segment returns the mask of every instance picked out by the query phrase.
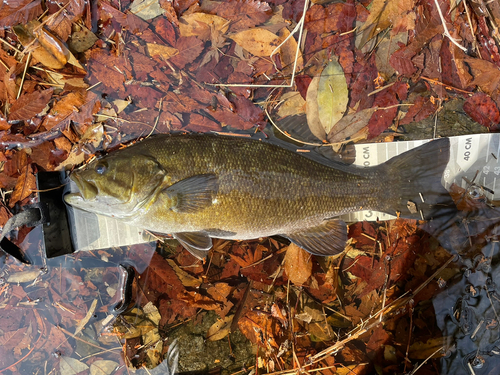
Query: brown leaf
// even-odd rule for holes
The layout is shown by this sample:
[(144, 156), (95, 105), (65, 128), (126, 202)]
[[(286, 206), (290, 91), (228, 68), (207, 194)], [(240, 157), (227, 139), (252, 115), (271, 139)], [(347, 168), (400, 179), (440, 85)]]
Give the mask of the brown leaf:
[(464, 111), (475, 121), (484, 126), (492, 130), (497, 130), (500, 122), (500, 112), (498, 108), (496, 103), (491, 99), (491, 97), (481, 92), (477, 92), (471, 97), (467, 98), (463, 106)]
[(342, 142), (349, 138), (349, 140), (355, 141), (366, 138), (367, 132), (359, 132), (367, 126), (371, 117), (378, 108), (368, 108), (355, 113), (349, 114), (340, 119), (332, 128), (328, 134), (327, 138), (330, 143)]
[(414, 7), (414, 0), (402, 0), (398, 1), (386, 0), (374, 0), (371, 5), (369, 16), (361, 30), (363, 37), (359, 45), (363, 46), (367, 41), (371, 39), (379, 33), (404, 17), (408, 15), (408, 12), (412, 11)]
[(217, 15), (231, 21), (230, 30), (232, 33), (251, 28), (264, 22), (270, 18), (272, 14), (272, 11), (269, 5), (265, 1), (251, 0), (232, 0), (221, 2), (220, 4), (215, 10)]
[(148, 23), (143, 20), (135, 15), (131, 13), (124, 13), (115, 8), (107, 2), (101, 2), (100, 5), (102, 11), (112, 16), (123, 28), (128, 29), (131, 33), (135, 34), (143, 32), (144, 30), (148, 28)]
[(62, 129), (69, 125), (70, 120), (77, 115), (79, 111), (81, 106), (86, 102), (87, 92), (85, 91), (79, 91), (75, 92), (71, 92), (56, 102), (50, 112), (50, 116), (46, 117), (41, 125), (47, 130), (49, 130), (57, 126)]
[(8, 1), (3, 1), (0, 7), (0, 27), (10, 27), (20, 23), (24, 24), (38, 16), (42, 13), (41, 0), (37, 0), (33, 1), (29, 0), (10, 0)]
[(467, 57), (463, 59), (469, 67), (471, 71), (474, 78), (470, 84), (479, 86), (486, 94), (491, 95), (499, 89), (500, 81), (500, 75), (499, 68), (494, 64), (486, 60), (475, 58)]
[(177, 41), (175, 47), (178, 51), (178, 54), (170, 58), (170, 62), (176, 66), (177, 68), (182, 69), (188, 64), (192, 63), (200, 54), (204, 48), (204, 43), (195, 36), (189, 37), (180, 37)]
[(9, 203), (9, 207), (13, 207), (16, 203), (23, 200), (29, 196), (36, 188), (36, 179), (33, 173), (31, 165), (27, 165), (22, 169), (13, 192), (10, 198)]
[(291, 243), (287, 248), (284, 261), (284, 265), (285, 271), (289, 280), (296, 285), (302, 285), (308, 280), (311, 275), (312, 269), (312, 255), (293, 243)]
[(13, 104), (10, 109), (9, 120), (28, 120), (37, 115), (45, 108), (52, 96), (53, 88), (51, 88), (41, 91), (36, 91), (32, 93), (23, 95), (15, 102)]
[(269, 57), (279, 44), (280, 44), (281, 40), (277, 35), (263, 28), (255, 28), (253, 29), (243, 30), (238, 33), (230, 35), (230, 38), (234, 40), (239, 46), (255, 56), (265, 57)]

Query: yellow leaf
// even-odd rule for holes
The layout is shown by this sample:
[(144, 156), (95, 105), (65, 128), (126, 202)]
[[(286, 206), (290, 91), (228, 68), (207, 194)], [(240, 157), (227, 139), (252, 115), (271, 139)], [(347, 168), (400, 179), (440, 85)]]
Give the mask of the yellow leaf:
[(207, 333), (207, 340), (212, 341), (217, 341), (222, 339), (230, 333), (232, 321), (233, 321), (234, 315), (231, 315), (219, 320), (210, 327)]
[(31, 51), (34, 58), (39, 62), (45, 66), (52, 69), (62, 69), (68, 61), (70, 54), (68, 49), (54, 36), (42, 28), (37, 28), (41, 25), (38, 21), (34, 20), (25, 25), (16, 25), (13, 29), (23, 47), (28, 47)]
[(237, 44), (250, 53), (256, 56), (269, 57), (279, 44), (280, 44), (281, 40), (277, 35), (267, 30), (259, 28), (255, 28), (253, 29), (245, 30), (230, 36)]
[(300, 285), (304, 284), (311, 275), (312, 269), (312, 255), (293, 243), (288, 246), (285, 256), (284, 263), (285, 272), (292, 283), (296, 285)]
[(314, 136), (321, 140), (326, 140), (326, 134), (325, 130), (322, 125), (319, 117), (318, 92), (320, 77), (314, 77), (309, 84), (306, 96), (306, 111), (307, 123), (310, 130)]
[[(292, 75), (296, 59), (296, 64), (295, 71), (301, 71), (304, 66), (304, 62), (302, 54), (299, 49), (297, 56), (297, 52), (298, 44), (294, 37), (290, 37), (283, 45), (280, 49), (280, 54), (283, 67), (282, 71), (284, 75)], [(286, 28), (282, 28), (279, 33), (281, 43), (290, 35), (290, 31)]]
[(148, 53), (151, 57), (154, 56), (158, 56), (164, 60), (167, 60), (172, 57), (178, 54), (178, 49), (171, 47), (163, 45), (161, 45), (153, 43), (147, 43), (147, 47)]
[(229, 21), (216, 15), (197, 12), (182, 16), (179, 21), (179, 27), (181, 36), (187, 37), (190, 36), (196, 36), (205, 42), (211, 38), (212, 30), (224, 33), (228, 30), (229, 25)]
[(288, 116), (303, 114), (305, 110), (305, 105), (306, 103), (299, 92), (295, 91), (290, 91), (292, 92), (287, 92), (283, 94), (280, 98), (280, 103), (277, 113), (280, 118)]
[(361, 47), (369, 40), (385, 29), (389, 27), (397, 21), (407, 13), (413, 10), (415, 1), (413, 0), (400, 0), (396, 1), (392, 0), (374, 0), (371, 5), (370, 14), (361, 30), (363, 34), (360, 45)]
[(318, 86), (317, 100), (318, 102), (318, 112), (320, 121), (326, 133), (328, 134), (332, 128), (343, 116), (346, 110), (349, 99), (347, 83), (345, 77), (342, 67), (336, 59), (334, 59), (326, 66), (321, 74)]

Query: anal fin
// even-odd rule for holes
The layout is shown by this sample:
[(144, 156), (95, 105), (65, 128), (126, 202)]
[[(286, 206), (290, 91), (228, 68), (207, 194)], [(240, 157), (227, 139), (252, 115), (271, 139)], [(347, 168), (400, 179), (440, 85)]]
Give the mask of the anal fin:
[(207, 253), (212, 247), (212, 241), (210, 237), (206, 234), (202, 232), (183, 232), (181, 233), (174, 233), (173, 237), (180, 242), (183, 247), (187, 250), (194, 256), (199, 259), (204, 259)]
[(314, 255), (329, 256), (335, 255), (340, 253), (344, 250), (347, 239), (347, 226), (344, 221), (337, 219), (331, 219), (326, 221), (318, 226), (301, 230), (296, 232), (283, 234), (291, 241), (305, 250)]

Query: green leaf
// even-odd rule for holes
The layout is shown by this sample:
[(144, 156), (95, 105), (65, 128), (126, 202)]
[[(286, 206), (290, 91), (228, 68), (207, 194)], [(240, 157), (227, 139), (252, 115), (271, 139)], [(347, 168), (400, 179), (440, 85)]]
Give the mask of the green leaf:
[(319, 80), (317, 97), (319, 116), (320, 121), (326, 133), (328, 134), (332, 128), (343, 116), (346, 110), (349, 98), (348, 95), (348, 89), (343, 70), (337, 59), (330, 62), (324, 69)]

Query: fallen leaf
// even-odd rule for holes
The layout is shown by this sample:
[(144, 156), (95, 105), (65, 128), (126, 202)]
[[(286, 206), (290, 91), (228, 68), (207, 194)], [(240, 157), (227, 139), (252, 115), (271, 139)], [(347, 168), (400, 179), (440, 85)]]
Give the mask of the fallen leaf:
[(272, 10), (267, 2), (256, 0), (230, 0), (222, 2), (215, 8), (215, 12), (220, 16), (231, 21), (230, 30), (233, 32), (249, 29), (266, 21), (272, 16)]
[[(16, 25), (13, 29), (22, 45), (25, 47), (32, 46), (32, 54), (35, 59), (47, 67), (53, 69), (63, 69), (70, 57), (70, 53), (64, 44), (48, 31), (44, 29), (39, 21), (34, 20), (25, 25)], [(33, 44), (34, 42), (38, 42), (38, 44)]]
[(444, 351), (440, 351), (437, 349), (443, 348), (447, 344), (449, 337), (440, 337), (436, 338), (431, 338), (425, 342), (419, 341), (415, 342), (410, 346), (408, 354), (409, 358), (420, 360), (431, 358), (439, 358), (445, 355)]
[(79, 373), (88, 369), (89, 368), (87, 365), (80, 361), (76, 359), (69, 357), (65, 356), (61, 356), (59, 364), (60, 368), (60, 372), (61, 374), (70, 375), (75, 375)]
[(33, 191), (36, 190), (36, 179), (33, 173), (31, 165), (27, 165), (20, 171), (20, 175), (18, 179), (9, 201), (9, 207), (13, 207), (16, 203), (23, 200), (33, 193)]
[(91, 364), (90, 369), (90, 374), (93, 375), (109, 375), (113, 373), (118, 367), (119, 363), (114, 361), (108, 360), (97, 360)]
[(374, 107), (372, 108), (368, 108), (345, 116), (334, 125), (328, 134), (327, 138), (329, 143), (338, 143), (346, 141), (348, 139), (355, 142), (366, 138), (369, 131), (361, 132), (368, 124), (371, 117), (378, 108)]
[(40, 15), (43, 11), (41, 4), (41, 0), (14, 0), (10, 1), (4, 1), (0, 6), (0, 27), (4, 28), (13, 26), (19, 23), (24, 24)]
[(171, 259), (167, 259), (167, 261), (172, 268), (183, 285), (187, 287), (198, 287), (201, 285), (202, 281), (183, 270), (172, 260)]
[(320, 79), (320, 77), (314, 77), (309, 84), (306, 96), (306, 111), (307, 123), (312, 134), (317, 137), (320, 141), (326, 140), (326, 133), (324, 128), (320, 120), (319, 114), (318, 95), (318, 90)]
[(177, 41), (175, 48), (179, 51), (178, 54), (170, 58), (170, 62), (174, 64), (177, 68), (182, 69), (188, 64), (191, 63), (200, 55), (204, 48), (204, 44), (201, 40), (194, 36), (189, 37), (180, 37)]
[(398, 1), (386, 0), (375, 0), (371, 3), (370, 14), (360, 31), (364, 34), (359, 45), (362, 46), (369, 40), (376, 36), (379, 33), (389, 27), (397, 21), (401, 22), (401, 18), (404, 18), (407, 14), (413, 10), (415, 4), (414, 0), (402, 0)]
[(278, 117), (283, 117), (301, 114), (305, 113), (306, 101), (302, 97), (300, 93), (295, 91), (285, 92), (279, 99), (280, 103), (277, 112)]
[(38, 270), (29, 270), (25, 271), (20, 271), (15, 273), (8, 276), (7, 281), (7, 282), (12, 283), (23, 283), (30, 282), (34, 280), (39, 276), (40, 276), (40, 271)]
[(192, 36), (196, 36), (201, 40), (206, 41), (210, 40), (213, 32), (219, 32), (223, 34), (226, 33), (229, 27), (229, 21), (216, 15), (204, 13), (189, 13), (191, 14), (183, 15), (180, 19), (179, 28), (181, 36), (185, 37)]
[(164, 61), (178, 54), (179, 50), (175, 48), (164, 45), (161, 45), (152, 43), (148, 43), (146, 44), (147, 46), (148, 54), (152, 57), (158, 56), (159, 57)]
[(226, 337), (231, 331), (231, 326), (234, 316), (235, 315), (230, 315), (222, 319), (217, 320), (208, 330), (206, 339), (209, 341), (217, 341), (222, 339)]
[[(283, 67), (282, 70), (283, 75), (290, 76), (293, 72), (295, 67), (295, 71), (302, 71), (304, 67), (304, 61), (302, 53), (299, 48), (298, 55), (297, 52), (298, 46), (297, 42), (294, 37), (290, 37), (280, 48), (280, 55)], [(280, 38), (280, 43), (283, 43), (287, 37), (289, 37), (291, 33), (287, 28), (283, 28), (279, 31), (278, 35)]]
[(14, 102), (10, 109), (9, 120), (28, 120), (42, 112), (47, 105), (51, 98), (53, 92), (53, 88), (51, 88), (41, 91), (35, 91), (29, 94), (25, 94), (21, 96), (18, 100)]
[(253, 28), (255, 29), (244, 30), (238, 33), (230, 35), (229, 38), (233, 39), (237, 44), (255, 56), (265, 57), (269, 57), (280, 43), (280, 38), (275, 34), (265, 29), (259, 28)]
[(333, 59), (324, 69), (319, 80), (317, 98), (319, 119), (326, 133), (328, 134), (332, 128), (343, 116), (346, 110), (349, 99), (347, 84), (343, 70), (337, 59)]
[(131, 13), (137, 16), (146, 21), (152, 19), (165, 13), (165, 10), (161, 8), (158, 0), (135, 0), (129, 9)]
[(293, 243), (291, 243), (288, 247), (285, 254), (284, 265), (285, 271), (289, 280), (296, 285), (302, 285), (308, 280), (311, 275), (312, 269), (312, 255)]

